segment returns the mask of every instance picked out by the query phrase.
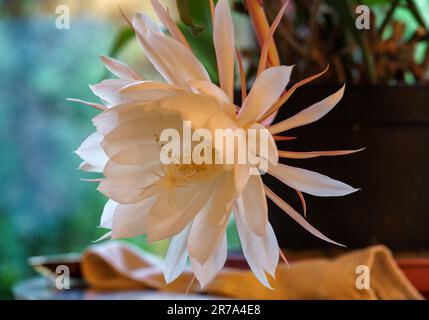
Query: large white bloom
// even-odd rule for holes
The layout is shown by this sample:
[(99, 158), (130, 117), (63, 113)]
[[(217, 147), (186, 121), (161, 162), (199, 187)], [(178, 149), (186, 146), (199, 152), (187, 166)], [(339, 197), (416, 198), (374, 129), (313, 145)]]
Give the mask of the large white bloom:
[[(182, 34), (163, 7), (156, 0), (152, 0), (153, 7), (171, 36), (164, 35), (145, 15), (139, 14), (134, 17), (132, 24), (139, 42), (150, 61), (166, 81), (161, 83), (145, 79), (122, 62), (104, 57), (103, 61), (108, 69), (119, 78), (106, 80), (91, 87), (93, 93), (103, 101), (102, 105), (80, 101), (103, 111), (92, 120), (97, 130), (83, 142), (76, 153), (83, 159), (82, 170), (104, 173), (98, 189), (109, 198), (102, 215), (100, 226), (112, 230), (108, 235), (115, 239), (147, 234), (149, 241), (172, 238), (166, 259), (165, 280), (170, 283), (183, 272), (189, 256), (192, 270), (203, 287), (223, 268), (227, 255), (226, 228), (232, 214), (236, 222), (244, 254), (254, 274), (265, 286), (270, 287), (266, 273), (274, 276), (280, 253), (276, 237), (268, 220), (266, 195), (295, 220), (313, 234), (327, 241), (331, 241), (307, 223), (305, 219), (264, 185), (259, 175), (249, 176), (247, 165), (165, 165), (160, 162), (159, 135), (165, 128), (181, 128), (183, 121), (191, 121), (194, 129), (245, 128), (267, 126), (272, 135), (310, 123), (320, 119), (336, 105), (343, 95), (343, 89), (288, 119), (270, 126), (275, 104), (283, 97), (293, 67), (281, 66), (262, 69), (240, 109), (233, 104), (235, 51), (234, 31), (228, 0), (220, 0), (216, 6), (213, 24), (215, 46), (220, 83), (220, 88), (212, 83), (207, 72), (194, 55)], [(304, 152), (278, 151), (272, 136), (269, 151), (269, 173), (297, 191), (319, 196), (341, 196), (357, 191), (350, 186), (317, 173), (279, 163), (277, 158), (307, 158), (326, 155), (348, 154), (354, 151)]]

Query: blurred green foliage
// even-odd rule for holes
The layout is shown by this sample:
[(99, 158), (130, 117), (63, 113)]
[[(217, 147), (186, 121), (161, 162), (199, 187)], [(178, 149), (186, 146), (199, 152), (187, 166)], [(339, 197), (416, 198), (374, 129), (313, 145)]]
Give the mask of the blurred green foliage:
[(81, 182), (82, 173), (76, 170), (80, 161), (72, 152), (79, 146), (80, 141), (92, 131), (90, 119), (95, 115), (94, 111), (66, 103), (65, 98), (71, 96), (75, 97), (90, 98), (86, 84), (97, 81), (102, 69), (97, 56), (106, 51), (110, 44), (109, 38), (112, 26), (84, 21), (74, 23), (72, 30), (58, 31), (51, 20), (13, 19), (0, 21), (0, 75), (2, 85), (0, 89), (0, 138), (1, 142), (0, 193), (0, 298), (10, 297), (10, 285), (31, 274), (26, 262), (28, 256), (81, 250), (99, 236), (100, 231), (96, 228), (104, 200), (95, 190), (95, 186)]

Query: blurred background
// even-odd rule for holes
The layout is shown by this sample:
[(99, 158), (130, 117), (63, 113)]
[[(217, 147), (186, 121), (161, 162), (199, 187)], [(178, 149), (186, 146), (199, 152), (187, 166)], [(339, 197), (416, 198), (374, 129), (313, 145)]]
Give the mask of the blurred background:
[[(34, 273), (26, 263), (29, 256), (70, 252), (80, 252), (104, 233), (96, 228), (106, 199), (95, 190), (96, 184), (79, 181), (86, 176), (77, 169), (81, 160), (72, 153), (93, 130), (91, 118), (96, 114), (95, 110), (64, 101), (68, 96), (95, 102), (87, 85), (99, 82), (107, 75), (99, 59), (99, 55), (114, 55), (139, 70), (148, 78), (158, 78), (133, 39), (128, 40), (126, 24), (119, 11), (118, 6), (129, 16), (137, 12), (151, 12), (150, 2), (146, 0), (45, 0), (41, 1), (31, 0), (16, 1), (2, 0), (0, 5), (0, 139), (2, 148), (0, 152), (0, 266), (0, 298), (11, 298), (11, 286)], [(389, 85), (404, 84), (409, 86), (426, 83), (429, 58), (427, 51), (427, 33), (423, 27), (428, 24), (429, 0), (416, 0), (412, 9), (400, 1), (370, 1), (378, 29), (383, 28), (379, 39), (368, 38), (367, 44), (356, 38), (361, 51), (355, 52), (355, 47), (343, 39), (344, 34), (337, 28), (342, 20), (335, 20), (336, 10), (342, 10), (328, 1), (292, 1), (287, 13), (288, 21), (282, 24), (276, 36), (281, 59), (288, 64), (297, 64), (296, 79), (318, 72), (330, 63), (332, 67), (327, 80), (334, 82), (376, 83)], [(257, 40), (254, 36), (249, 18), (241, 1), (234, 1), (238, 43), (250, 80), (258, 52)], [(71, 11), (70, 30), (58, 30), (55, 25), (57, 5), (68, 5)], [(157, 243), (148, 246), (143, 236), (130, 241), (156, 254), (163, 255), (168, 242)], [(267, 15), (271, 22), (282, 1), (268, 1)], [(232, 226), (229, 231), (229, 244), (232, 249), (239, 249), (237, 237)], [(178, 19), (180, 15), (176, 8), (176, 1), (160, 1), (169, 6), (171, 14)], [(319, 41), (309, 38), (310, 32), (302, 25), (312, 27), (320, 36)], [(197, 46), (198, 42), (198, 34), (193, 34)], [(395, 10), (391, 11), (392, 3), (397, 3)], [(216, 78), (215, 70), (211, 70), (212, 78)], [(210, 62), (205, 65), (210, 69)]]

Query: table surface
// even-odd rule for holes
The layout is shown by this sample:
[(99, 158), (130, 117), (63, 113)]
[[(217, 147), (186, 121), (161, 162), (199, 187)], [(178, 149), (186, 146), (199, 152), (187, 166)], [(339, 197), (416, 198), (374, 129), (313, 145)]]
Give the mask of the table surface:
[(183, 294), (166, 293), (150, 290), (115, 291), (97, 291), (85, 286), (77, 287), (66, 290), (58, 290), (46, 279), (42, 277), (36, 277), (20, 282), (13, 287), (13, 294), (15, 299), (24, 300), (184, 300), (199, 300), (218, 299), (217, 297), (205, 295)]

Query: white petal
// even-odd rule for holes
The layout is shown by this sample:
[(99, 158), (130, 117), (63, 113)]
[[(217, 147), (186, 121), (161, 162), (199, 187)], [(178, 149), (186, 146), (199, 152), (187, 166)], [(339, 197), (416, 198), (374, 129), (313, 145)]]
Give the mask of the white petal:
[(110, 199), (109, 199), (105, 205), (103, 211), (100, 222), (100, 227), (110, 229), (112, 229), (113, 219), (114, 213), (119, 204), (119, 203), (116, 202)]
[(113, 217), (112, 232), (112, 239), (125, 238), (129, 238), (145, 234), (146, 230), (146, 220), (151, 208), (153, 204), (156, 200), (156, 197), (149, 197), (139, 202), (132, 204), (119, 204), (116, 209)]
[(121, 165), (111, 161), (108, 162), (104, 169), (105, 178), (100, 184), (97, 189), (102, 193), (111, 199), (123, 204), (135, 203), (144, 199), (147, 195), (148, 188), (160, 178), (156, 174), (156, 173), (160, 166), (159, 160), (146, 165)]
[(239, 113), (238, 120), (240, 125), (245, 126), (253, 122), (255, 122), (267, 112), (278, 99), (284, 91), (289, 81), (293, 66), (279, 66), (270, 68), (262, 72), (260, 76), (257, 77), (248, 96), (247, 96)]
[(166, 83), (157, 82), (151, 81), (139, 81), (124, 87), (119, 92), (124, 96), (133, 99), (141, 101), (150, 101), (159, 99), (176, 94), (179, 90), (179, 93), (182, 89), (176, 86)]
[(143, 80), (143, 78), (136, 72), (130, 67), (126, 64), (118, 60), (109, 57), (103, 56), (100, 58), (108, 70), (121, 79), (126, 80)]
[(146, 164), (160, 159), (160, 146), (157, 140), (164, 129), (170, 128), (179, 129), (182, 125), (180, 117), (172, 115), (161, 116), (153, 112), (151, 113), (146, 113), (142, 116), (140, 115), (130, 120), (124, 121), (119, 124), (104, 137), (102, 144), (103, 149), (110, 159), (119, 164), (131, 165)]
[(108, 108), (103, 105), (91, 102), (85, 101), (80, 99), (70, 98), (65, 99), (68, 101), (80, 103), (91, 107), (102, 111), (108, 110), (106, 109)]
[(307, 220), (303, 217), (295, 210), (289, 205), (281, 199), (265, 185), (265, 192), (268, 197), (278, 206), (294, 220), (309, 232), (315, 236), (323, 240), (333, 244), (345, 247), (343, 245), (332, 240), (327, 237), (307, 222)]
[(130, 102), (131, 100), (125, 97), (119, 93), (120, 89), (134, 82), (129, 80), (115, 79), (108, 79), (94, 85), (90, 85), (91, 91), (97, 96), (109, 107), (119, 104), (124, 103)]
[(210, 81), (209, 75), (202, 65), (189, 49), (179, 42), (160, 33), (155, 32), (148, 27), (147, 17), (138, 13), (133, 20), (133, 25), (136, 31), (139, 42), (143, 48), (148, 58), (161, 75), (169, 82), (180, 86), (185, 87), (187, 82), (191, 80), (205, 80)]
[(213, 97), (220, 101), (227, 103), (231, 103), (228, 97), (224, 91), (214, 84), (208, 81), (199, 80), (195, 80), (193, 81), (189, 81), (189, 83), (188, 83), (192, 90), (196, 93), (208, 95)]
[(268, 172), (269, 173), (290, 187), (312, 195), (325, 197), (336, 196), (343, 196), (360, 190), (352, 187), (342, 182), (333, 179), (327, 176), (314, 172), (300, 168), (293, 167), (282, 164), (278, 164), (277, 166), (270, 166)]
[[(248, 177), (248, 171), (244, 172), (247, 174), (245, 178), (241, 176), (237, 176), (237, 169), (224, 174), (217, 179), (215, 190), (211, 199), (211, 206), (207, 214), (208, 218), (210, 224), (217, 225), (223, 225), (227, 220), (229, 216), (229, 211), (237, 194), (242, 192), (237, 192), (236, 187), (238, 186), (244, 188), (246, 182)], [(246, 179), (245, 184), (240, 181), (241, 179)]]
[(261, 283), (266, 287), (271, 288), (265, 274), (265, 270), (274, 277), (276, 268), (279, 260), (279, 248), (275, 234), (270, 224), (268, 223), (265, 233), (261, 236), (254, 233), (248, 224), (245, 216), (246, 212), (242, 210), (241, 205), (237, 203), (234, 210), (234, 215), (239, 235), (243, 253), (252, 271)]
[(204, 183), (192, 184), (181, 188), (177, 188), (176, 193), (176, 202), (173, 207), (169, 203), (165, 197), (160, 198), (151, 209), (150, 215), (148, 216), (146, 229), (149, 243), (155, 241), (171, 237), (181, 232), (195, 217), (201, 210), (206, 207), (211, 195), (213, 194), (214, 183), (210, 181)]
[(165, 261), (164, 277), (167, 284), (173, 281), (182, 274), (186, 266), (186, 262), (188, 257), (187, 248), (187, 240), (190, 233), (191, 227), (190, 223), (184, 230), (177, 235), (172, 238), (170, 242)]
[(255, 233), (260, 236), (265, 235), (268, 222), (268, 213), (267, 202), (265, 194), (261, 177), (257, 175), (252, 175), (249, 180), (240, 200), (242, 203), (244, 216), (243, 217), (246, 223), (251, 229)]
[(99, 132), (105, 136), (107, 135), (115, 128), (121, 123), (130, 120), (143, 116), (144, 107), (146, 103), (133, 101), (128, 103), (113, 106), (109, 109), (99, 114), (92, 119), (92, 122)]
[(202, 265), (196, 260), (190, 257), (191, 266), (196, 277), (200, 284), (201, 288), (205, 288), (206, 285), (213, 280), (216, 275), (220, 272), (224, 265), (226, 261), (227, 255), (227, 241), (226, 234), (224, 234), (219, 245), (213, 252), (206, 262)]
[(234, 183), (235, 187), (234, 194), (238, 195), (241, 194), (246, 187), (248, 183), (250, 177), (250, 166), (248, 165), (240, 165), (240, 164), (234, 166)]
[(268, 128), (272, 134), (276, 134), (290, 129), (309, 124), (318, 120), (324, 116), (336, 106), (343, 96), (345, 88), (345, 85), (341, 89), (334, 94), (315, 104), (300, 112), (294, 116), (290, 118), (273, 125)]
[(213, 252), (218, 246), (225, 233), (230, 214), (231, 207), (225, 211), (226, 216), (222, 224), (218, 225), (214, 225), (209, 221), (208, 214), (213, 203), (211, 201), (195, 218), (188, 241), (188, 251), (190, 256), (202, 265), (206, 262)]
[(176, 23), (170, 16), (168, 11), (157, 1), (159, 0), (151, 0), (152, 6), (156, 14), (161, 21), (162, 23), (167, 29), (170, 33), (173, 38), (187, 47), (190, 48), (188, 43), (182, 32), (181, 32)]
[(215, 11), (213, 30), (213, 38), (216, 54), (220, 85), (220, 86), (229, 98), (230, 102), (233, 102), (234, 90), (234, 73), (235, 51), (235, 46), (234, 29), (229, 6), (228, 0), (219, 0), (216, 6)]
[(173, 111), (179, 113), (182, 120), (191, 121), (193, 129), (203, 128), (208, 130), (212, 133), (212, 137), (215, 137), (216, 129), (230, 129), (234, 130), (238, 129), (236, 122), (226, 113), (220, 108), (216, 100), (209, 96), (198, 94), (188, 93), (162, 99), (159, 104), (155, 103), (145, 109), (148, 111), (155, 112), (166, 111), (169, 115)]
[[(254, 151), (250, 147), (250, 151), (261, 157), (266, 159), (274, 166), (278, 165), (279, 155), (276, 143), (273, 137), (266, 127), (258, 123), (255, 123), (249, 128), (257, 130), (257, 135), (256, 148)], [(261, 146), (261, 140), (266, 137), (267, 141), (266, 149)], [(261, 154), (261, 150), (268, 153), (265, 155)]]
[(108, 158), (100, 144), (104, 137), (99, 133), (95, 132), (88, 137), (81, 145), (76, 151), (76, 153), (85, 163), (98, 170), (102, 171), (106, 164), (108, 160)]
[(224, 112), (228, 114), (231, 118), (235, 118), (236, 113), (236, 109), (235, 105), (231, 103), (228, 97), (223, 90), (214, 84), (208, 81), (196, 80), (188, 82), (188, 84), (193, 92), (200, 94), (212, 96), (218, 100), (221, 108)]

